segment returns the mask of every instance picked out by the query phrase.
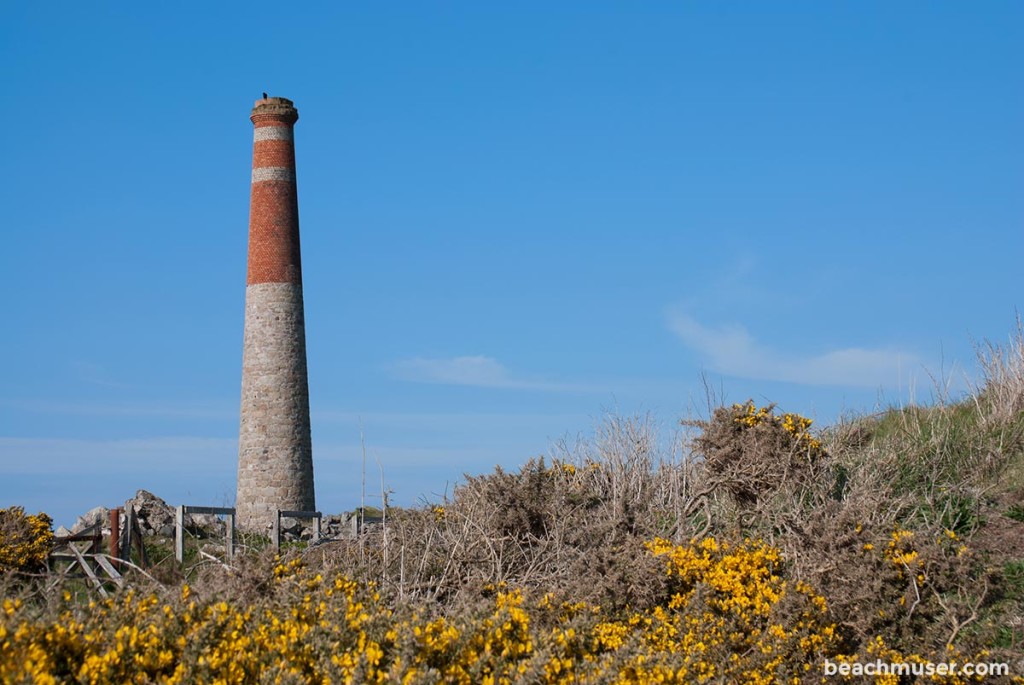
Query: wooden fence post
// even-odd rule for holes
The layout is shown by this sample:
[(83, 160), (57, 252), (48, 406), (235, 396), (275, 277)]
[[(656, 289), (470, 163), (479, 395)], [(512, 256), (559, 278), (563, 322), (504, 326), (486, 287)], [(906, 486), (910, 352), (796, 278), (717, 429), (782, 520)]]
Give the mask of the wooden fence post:
[(272, 530), (272, 542), (275, 550), (280, 551), (280, 524), (281, 514), (280, 510), (275, 510), (275, 515)]
[(134, 506), (129, 506), (124, 509), (125, 515), (125, 525), (119, 541), (119, 552), (118, 557), (127, 561), (131, 561), (131, 550), (136, 527)]
[(176, 510), (175, 527), (175, 558), (179, 563), (183, 563), (184, 551), (184, 505), (179, 505)]
[(109, 513), (110, 530), (109, 549), (109, 556), (116, 560), (120, 557), (119, 525), (120, 509), (114, 507)]
[(233, 558), (235, 547), (235, 513), (226, 514), (226, 558)]

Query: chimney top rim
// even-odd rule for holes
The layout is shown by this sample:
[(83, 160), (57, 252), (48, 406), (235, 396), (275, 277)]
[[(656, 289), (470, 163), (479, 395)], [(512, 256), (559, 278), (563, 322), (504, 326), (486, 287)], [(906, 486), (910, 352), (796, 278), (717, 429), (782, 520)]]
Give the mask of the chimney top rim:
[(272, 97), (261, 98), (254, 101), (254, 108), (271, 105), (294, 107), (294, 102), (287, 98), (270, 96)]
[(288, 124), (293, 124), (300, 118), (292, 100), (281, 97), (268, 97), (256, 100), (250, 116), (254, 124), (258, 122), (279, 121)]

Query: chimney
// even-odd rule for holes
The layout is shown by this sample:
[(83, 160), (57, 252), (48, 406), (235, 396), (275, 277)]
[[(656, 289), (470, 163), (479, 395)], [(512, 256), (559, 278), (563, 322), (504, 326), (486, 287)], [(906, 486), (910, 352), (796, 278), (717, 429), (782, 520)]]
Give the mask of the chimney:
[(276, 509), (313, 511), (315, 503), (311, 441), (293, 130), (299, 115), (291, 100), (269, 96), (256, 101), (250, 117), (254, 125), (254, 142), (250, 210), (237, 494), (237, 525), (243, 530), (262, 531), (271, 526)]

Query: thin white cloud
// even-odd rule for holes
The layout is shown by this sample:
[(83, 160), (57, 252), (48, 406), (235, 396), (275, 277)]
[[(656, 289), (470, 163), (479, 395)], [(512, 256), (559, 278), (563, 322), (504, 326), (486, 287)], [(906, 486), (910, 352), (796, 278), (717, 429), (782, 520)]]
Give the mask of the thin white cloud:
[(45, 414), (56, 414), (82, 416), (145, 417), (168, 419), (191, 419), (220, 420), (236, 418), (238, 414), (238, 408), (225, 402), (221, 403), (206, 401), (183, 402), (175, 404), (167, 403), (156, 403), (108, 404), (92, 402), (69, 402), (14, 398), (0, 398), (0, 407), (20, 411)]
[(713, 371), (732, 376), (763, 380), (780, 381), (810, 385), (826, 385), (864, 387), (892, 386), (900, 382), (900, 377), (921, 364), (917, 356), (894, 349), (866, 348), (853, 347), (829, 351), (803, 358), (768, 347), (757, 342), (743, 326), (736, 324), (713, 327), (704, 325), (688, 314), (675, 310), (668, 314), (668, 327), (690, 348), (699, 354)]
[(576, 413), (517, 413), (483, 412), (361, 412), (331, 408), (319, 409), (313, 408), (311, 414), (314, 425), (333, 425), (357, 428), (362, 424), (369, 429), (408, 430), (426, 430), (448, 434), (453, 430), (462, 430), (471, 425), (483, 433), (514, 427), (520, 429), (535, 429), (539, 426), (550, 427), (550, 433), (558, 433), (570, 426), (589, 422), (589, 415)]
[(106, 474), (138, 474), (190, 472), (200, 479), (209, 468), (233, 470), (237, 457), (237, 439), (182, 436), (123, 439), (77, 439), (0, 437), (0, 473), (27, 475), (78, 475), (101, 478)]
[(92, 362), (84, 361), (72, 361), (70, 364), (74, 375), (81, 382), (96, 386), (122, 389), (131, 387), (130, 385), (116, 380), (100, 365)]
[(392, 366), (398, 376), (404, 380), (419, 382), (488, 387), (513, 387), (517, 385), (510, 377), (506, 368), (495, 359), (484, 356), (465, 356), (447, 359), (434, 359), (416, 358), (399, 361)]
[(541, 380), (516, 377), (503, 365), (493, 358), (479, 355), (450, 358), (411, 358), (393, 363), (390, 367), (394, 375), (401, 380), (423, 383), (491, 388), (573, 392), (585, 392), (590, 389), (585, 386), (565, 384)]

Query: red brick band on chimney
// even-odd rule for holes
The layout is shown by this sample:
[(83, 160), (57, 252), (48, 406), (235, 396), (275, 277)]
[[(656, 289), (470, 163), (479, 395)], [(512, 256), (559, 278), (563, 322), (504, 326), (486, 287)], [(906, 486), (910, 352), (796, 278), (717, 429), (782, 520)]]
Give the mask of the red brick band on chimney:
[(251, 116), (254, 126), (253, 168), (251, 193), (247, 285), (262, 283), (290, 283), (301, 284), (301, 263), (297, 198), (295, 178), (295, 159), (293, 126), (299, 115), (291, 103), (277, 98), (258, 101)]

